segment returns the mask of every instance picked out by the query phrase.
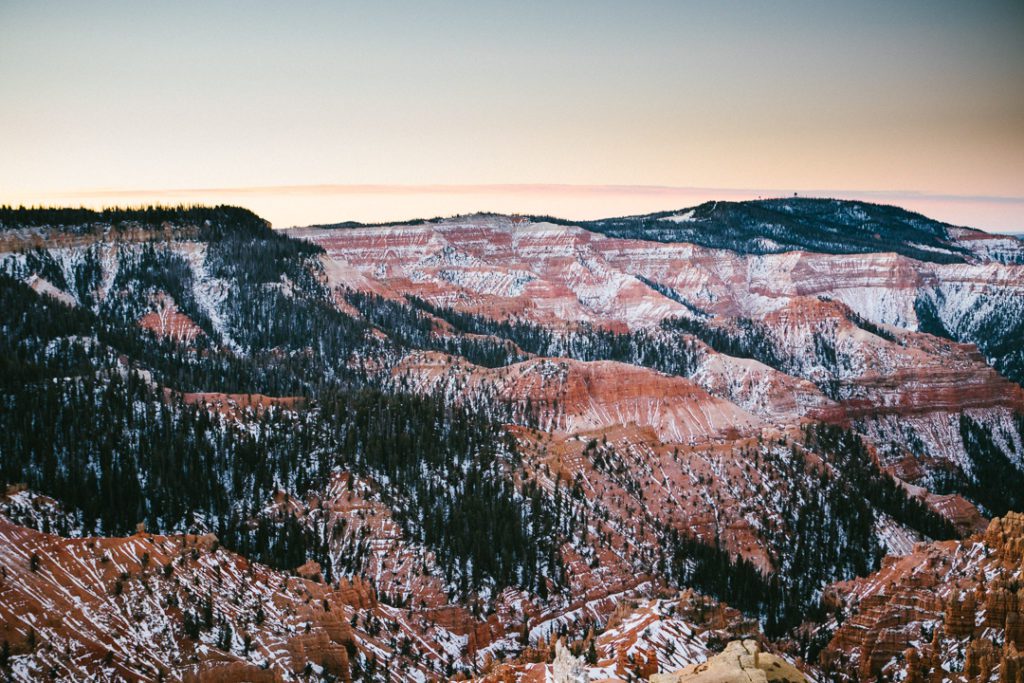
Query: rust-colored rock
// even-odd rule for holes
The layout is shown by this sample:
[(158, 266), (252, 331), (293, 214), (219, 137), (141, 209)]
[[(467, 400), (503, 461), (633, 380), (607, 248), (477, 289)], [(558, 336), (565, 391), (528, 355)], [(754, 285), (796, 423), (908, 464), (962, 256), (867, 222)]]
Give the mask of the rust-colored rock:
[[(1015, 681), (1020, 672), (1019, 648), (1024, 631), (1024, 603), (1021, 586), (1024, 581), (1024, 558), (1020, 552), (1024, 541), (1024, 515), (1010, 511), (1004, 518), (992, 520), (985, 532), (964, 540), (919, 545), (906, 557), (888, 558), (880, 571), (869, 577), (835, 585), (827, 593), (832, 604), (855, 605), (821, 655), (821, 666), (837, 675), (864, 680), (884, 675), (905, 675), (907, 681), (938, 683), (951, 675), (941, 666), (948, 661), (964, 670), (953, 680), (980, 682), (993, 679)], [(908, 642), (921, 644), (907, 649)]]
[(6, 641), (11, 655), (32, 655), (19, 663), (19, 680), (42, 679), (52, 672), (59, 680), (90, 680), (100, 676), (113, 679), (218, 681), (292, 681), (310, 666), (342, 681), (351, 681), (350, 653), (365, 647), (376, 657), (384, 657), (395, 670), (414, 671), (424, 662), (413, 644), (400, 653), (395, 646), (417, 634), (401, 630), (395, 643), (352, 627), (355, 621), (364, 629), (369, 620), (393, 620), (393, 613), (382, 613), (372, 590), (360, 579), (338, 581), (337, 587), (302, 577), (294, 577), (248, 561), (220, 547), (215, 536), (166, 536), (140, 533), (124, 538), (62, 538), (19, 527), (0, 515), (0, 641)]

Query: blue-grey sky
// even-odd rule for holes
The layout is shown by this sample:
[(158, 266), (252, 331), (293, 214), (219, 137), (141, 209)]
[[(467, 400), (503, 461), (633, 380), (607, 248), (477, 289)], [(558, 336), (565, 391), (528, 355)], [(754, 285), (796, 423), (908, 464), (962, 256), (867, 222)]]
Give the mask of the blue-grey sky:
[(997, 229), (1024, 230), (1024, 1), (881, 1), (577, 2), (70, 2), (0, 0), (0, 202), (229, 201), (249, 205), (279, 225), (347, 219), (375, 220), (482, 209), (557, 213), (579, 218), (682, 206), (702, 198), (799, 192), (844, 194), (905, 204), (947, 220)]

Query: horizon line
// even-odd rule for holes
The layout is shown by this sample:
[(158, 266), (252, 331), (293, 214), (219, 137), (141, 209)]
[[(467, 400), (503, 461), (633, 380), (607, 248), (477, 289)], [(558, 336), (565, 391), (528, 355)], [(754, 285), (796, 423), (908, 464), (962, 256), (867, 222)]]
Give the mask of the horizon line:
[(87, 198), (198, 195), (311, 195), (316, 196), (373, 194), (386, 195), (421, 194), (425, 195), (508, 194), (560, 194), (567, 193), (600, 194), (608, 193), (646, 195), (668, 195), (692, 193), (755, 194), (775, 195), (769, 198), (784, 198), (792, 196), (809, 196), (817, 198), (848, 198), (855, 196), (888, 199), (904, 198), (921, 201), (950, 201), (1007, 204), (1024, 204), (1024, 196), (940, 193), (912, 190), (876, 190), (864, 189), (850, 190), (811, 188), (744, 188), (632, 184), (537, 183), (310, 183), (306, 184), (252, 185), (215, 187), (142, 189), (138, 188), (103, 188), (39, 193), (43, 196)]

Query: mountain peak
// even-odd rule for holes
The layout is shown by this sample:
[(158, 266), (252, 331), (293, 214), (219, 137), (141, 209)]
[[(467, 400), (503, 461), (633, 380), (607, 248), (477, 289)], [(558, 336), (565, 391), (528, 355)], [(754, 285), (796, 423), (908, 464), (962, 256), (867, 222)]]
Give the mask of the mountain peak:
[[(690, 242), (714, 248), (725, 248), (742, 253), (761, 254), (798, 250), (826, 253), (856, 253), (895, 252), (918, 260), (945, 263), (965, 262), (980, 257), (970, 243), (987, 234), (980, 231), (951, 225), (896, 206), (841, 199), (792, 197), (743, 201), (712, 201), (682, 210), (594, 221), (582, 224), (587, 228), (612, 236), (667, 242)], [(1014, 252), (995, 259), (1016, 261), (1023, 255), (1019, 249)]]

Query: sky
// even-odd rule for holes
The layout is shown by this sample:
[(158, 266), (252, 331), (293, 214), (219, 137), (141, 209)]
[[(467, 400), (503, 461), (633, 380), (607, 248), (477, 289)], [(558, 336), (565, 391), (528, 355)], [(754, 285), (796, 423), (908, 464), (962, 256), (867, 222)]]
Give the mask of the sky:
[(788, 195), (826, 195), (899, 204), (951, 222), (1000, 231), (1024, 232), (1024, 1), (917, 0), (840, 2), (800, 0), (516, 2), (419, 0), (415, 2), (103, 1), (0, 0), (0, 203), (89, 205), (196, 202), (246, 205), (281, 227), (348, 220), (382, 221), (484, 210), (550, 214), (580, 219), (686, 207), (706, 200)]

